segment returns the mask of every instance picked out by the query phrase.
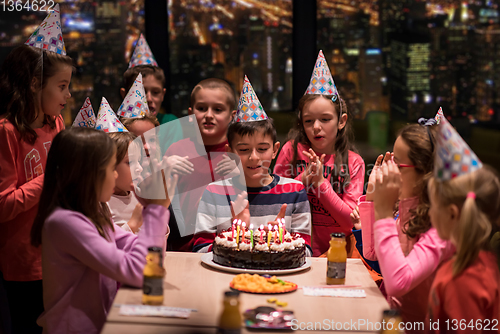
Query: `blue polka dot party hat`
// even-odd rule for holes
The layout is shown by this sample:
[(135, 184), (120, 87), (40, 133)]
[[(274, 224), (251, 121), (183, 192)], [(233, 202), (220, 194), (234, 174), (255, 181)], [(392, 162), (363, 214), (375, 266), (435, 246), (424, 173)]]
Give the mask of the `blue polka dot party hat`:
[(318, 55), (312, 75), (310, 81), (309, 85), (306, 90), (305, 94), (314, 94), (329, 95), (333, 95), (332, 100), (336, 101), (339, 96), (338, 92), (333, 79), (327, 63), (322, 51), (320, 50)]
[(51, 51), (59, 54), (66, 55), (66, 51), (65, 46), (62, 35), (62, 31), (60, 17), (60, 13), (59, 4), (56, 4), (52, 12), (50, 12), (41, 24), (29, 38), (25, 43), (27, 45), (45, 50)]
[(439, 180), (446, 181), (462, 175), (467, 174), (476, 170), (482, 168), (483, 164), (463, 139), (448, 121), (445, 117), (440, 117), (440, 122), (438, 130), (434, 171), (434, 176)]
[(129, 63), (129, 68), (131, 68), (140, 65), (150, 65), (158, 67), (158, 63), (157, 63), (149, 46), (142, 33), (137, 42), (136, 47)]
[(261, 104), (249, 80), (245, 74), (242, 90), (239, 101), (238, 106), (237, 112), (235, 116), (235, 122), (244, 122), (259, 121), (269, 119)]

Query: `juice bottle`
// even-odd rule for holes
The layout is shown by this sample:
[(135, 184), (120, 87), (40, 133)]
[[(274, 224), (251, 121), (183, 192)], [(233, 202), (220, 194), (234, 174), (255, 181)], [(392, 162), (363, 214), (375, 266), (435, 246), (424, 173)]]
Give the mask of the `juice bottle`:
[(381, 329), (379, 333), (382, 334), (387, 334), (392, 333), (403, 334), (404, 330), (400, 329), (400, 324), (402, 321), (402, 319), (399, 311), (394, 309), (386, 309), (388, 310), (384, 310), (383, 314), (382, 325)]
[(165, 270), (163, 266), (162, 248), (158, 247), (148, 247), (148, 254), (146, 258), (146, 264), (143, 273), (144, 277), (142, 303), (148, 305), (159, 305), (163, 304), (163, 281), (165, 274)]
[(346, 261), (347, 255), (346, 248), (345, 233), (331, 233), (330, 247), (327, 253), (327, 275), (326, 280), (328, 285), (332, 285), (345, 284), (346, 265)]
[(226, 291), (224, 297), (223, 304), (224, 308), (219, 320), (217, 334), (239, 334), (241, 331), (242, 323), (242, 319), (239, 308), (239, 292), (235, 291)]

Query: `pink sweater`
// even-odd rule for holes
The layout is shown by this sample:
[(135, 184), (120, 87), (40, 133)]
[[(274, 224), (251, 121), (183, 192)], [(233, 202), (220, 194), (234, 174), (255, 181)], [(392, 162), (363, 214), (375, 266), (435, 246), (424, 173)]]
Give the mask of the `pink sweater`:
[(110, 241), (101, 237), (92, 222), (85, 216), (78, 212), (58, 208), (48, 217), (43, 227), (42, 238), (43, 294), (45, 312), (38, 319), (38, 324), (44, 328), (44, 333), (99, 333), (105, 323), (106, 317), (116, 293), (117, 281), (132, 286), (141, 287), (143, 279), (143, 269), (146, 262), (147, 248), (153, 246), (165, 247), (165, 236), (168, 225), (169, 211), (161, 205), (148, 205), (143, 211), (143, 225), (138, 236), (123, 230), (115, 225), (114, 232), (108, 229)]
[[(312, 238), (313, 256), (319, 256), (329, 249), (330, 234), (334, 232), (344, 232), (348, 237), (352, 232), (352, 223), (350, 219), (350, 214), (356, 205), (356, 200), (363, 194), (364, 171), (365, 168), (363, 159), (356, 153), (349, 151), (348, 159), (348, 163), (351, 181), (348, 185), (344, 187), (344, 191), (340, 194), (335, 193), (330, 182), (333, 171), (335, 155), (326, 155), (324, 161), (324, 171), (325, 181), (317, 188), (310, 187), (306, 188), (311, 205), (312, 221)], [(309, 150), (309, 147), (299, 143), (297, 149), (298, 153), (296, 166), (292, 168), (291, 164), (293, 157), (293, 149), (292, 142), (288, 141), (283, 147), (277, 159), (274, 169), (274, 173), (281, 176), (288, 177), (301, 181), (301, 175), (309, 159), (301, 152)], [(297, 176), (295, 171), (299, 171)]]
[(47, 123), (41, 128), (34, 129), (38, 137), (33, 145), (22, 140), (19, 132), (10, 121), (4, 119), (0, 120), (0, 225), (1, 229), (0, 236), (0, 269), (6, 281), (33, 281), (42, 279), (41, 250), (32, 246), (30, 240), (30, 233), (38, 208), (38, 204), (43, 185), (45, 167), (48, 153), (53, 139), (64, 127), (62, 116), (57, 116), (56, 121), (56, 126), (53, 130)]
[(454, 252), (454, 248), (451, 243), (440, 239), (435, 228), (431, 228), (417, 238), (410, 239), (402, 232), (401, 228), (410, 218), (410, 210), (418, 205), (418, 197), (401, 200), (399, 206), (400, 216), (395, 220), (391, 218), (381, 219), (375, 222), (373, 202), (365, 202), (365, 196), (360, 197), (359, 209), (361, 218), (364, 256), (370, 260), (378, 260), (384, 280), (384, 286), (388, 295), (388, 300), (392, 307), (396, 307), (400, 309), (404, 321), (424, 321), (427, 308), (428, 295), (437, 269), (440, 263), (450, 258)]

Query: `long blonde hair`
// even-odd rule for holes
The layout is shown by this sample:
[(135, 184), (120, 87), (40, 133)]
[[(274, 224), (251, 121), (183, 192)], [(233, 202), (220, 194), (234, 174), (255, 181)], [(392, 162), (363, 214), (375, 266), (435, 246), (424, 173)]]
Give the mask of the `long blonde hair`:
[[(472, 263), (477, 257), (480, 250), (489, 249), (489, 243), (492, 233), (500, 222), (500, 182), (497, 174), (491, 167), (486, 166), (471, 173), (463, 175), (448, 181), (438, 181), (434, 177), (430, 179), (430, 189), (433, 190), (441, 206), (456, 205), (460, 210), (460, 216), (458, 224), (454, 230), (453, 237), (456, 242), (457, 252), (455, 261), (453, 265), (453, 275), (456, 276)], [(473, 192), (476, 197), (467, 196), (468, 192)]]

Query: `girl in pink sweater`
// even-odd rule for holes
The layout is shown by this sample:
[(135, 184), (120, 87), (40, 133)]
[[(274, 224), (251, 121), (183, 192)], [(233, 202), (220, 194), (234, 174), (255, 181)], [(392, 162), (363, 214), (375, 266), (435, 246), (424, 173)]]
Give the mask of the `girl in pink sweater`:
[[(104, 132), (88, 128), (72, 128), (62, 132), (55, 137), (48, 157), (42, 194), (38, 213), (31, 232), (32, 244), (36, 247), (43, 245), (42, 250), (44, 312), (38, 321), (46, 333), (98, 333), (102, 328), (116, 292), (117, 282), (137, 287), (141, 287), (148, 246), (165, 247), (165, 235), (167, 231), (169, 214), (168, 209), (170, 201), (167, 195), (165, 200), (147, 200), (137, 197), (144, 207), (142, 228), (137, 236), (113, 225), (107, 204), (115, 188), (116, 170), (116, 148), (112, 139)], [(175, 188), (176, 178), (167, 178), (167, 187)], [(170, 175), (167, 168), (166, 176)]]
[[(0, 258), (0, 278), (3, 274), (13, 332), (18, 333), (35, 333), (43, 330), (36, 324), (36, 320), (43, 311), (41, 251), (30, 244), (30, 231), (36, 215), (43, 184), (46, 159), (52, 140), (64, 127), (64, 122), (60, 114), (71, 95), (69, 89), (73, 67), (73, 60), (68, 56), (26, 45), (22, 45), (13, 50), (6, 58), (0, 71)], [(0, 304), (2, 310), (7, 309)]]
[(332, 102), (332, 96), (312, 94), (307, 94), (299, 101), (299, 110), (296, 128), (291, 130), (289, 134), (290, 140), (285, 144), (280, 153), (275, 164), (274, 173), (281, 176), (294, 178), (303, 182), (306, 187), (312, 210), (312, 238), (313, 256), (319, 256), (329, 249), (330, 234), (334, 232), (342, 232), (346, 234), (348, 256), (351, 256), (355, 248), (355, 240), (352, 231), (353, 225), (350, 219), (350, 213), (355, 206), (357, 198), (363, 194), (364, 168), (364, 162), (359, 155), (350, 150), (351, 146), (349, 139), (350, 131), (347, 108), (342, 98)]
[[(366, 198), (360, 198), (359, 211), (361, 218), (364, 256), (370, 260), (378, 260), (384, 280), (383, 287), (387, 293), (389, 302), (392, 307), (400, 309), (404, 321), (424, 321), (427, 308), (427, 297), (436, 270), (439, 264), (450, 257), (453, 250), (451, 244), (442, 241), (432, 227), (428, 216), (429, 204), (427, 193), (427, 180), (432, 175), (435, 147), (435, 127), (413, 124), (405, 127), (401, 130), (395, 142), (393, 155), (387, 152), (381, 167), (382, 155), (378, 158), (370, 177)], [(394, 177), (402, 182), (396, 184), (390, 183), (387, 174), (387, 163), (397, 166), (392, 172), (398, 174)]]

